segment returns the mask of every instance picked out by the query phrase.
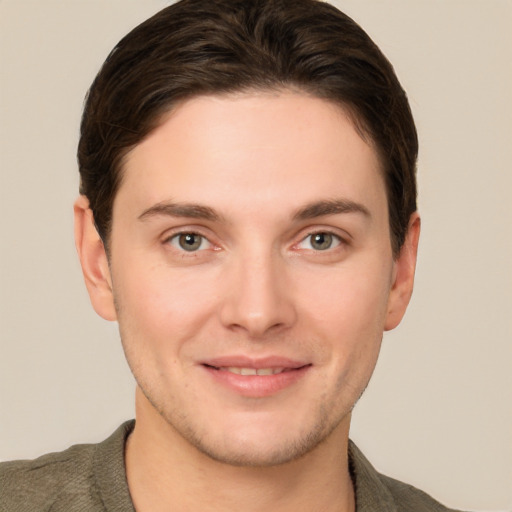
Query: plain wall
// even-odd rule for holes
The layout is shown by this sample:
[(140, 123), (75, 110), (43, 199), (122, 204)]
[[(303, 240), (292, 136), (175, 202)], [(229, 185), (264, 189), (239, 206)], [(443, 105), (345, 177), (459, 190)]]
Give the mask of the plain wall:
[[(512, 69), (512, 2), (504, 0), (339, 0), (336, 4), (362, 25), (391, 60), (410, 98), (420, 135), (419, 186), (423, 227), (415, 293), (404, 323), (392, 333), (386, 334), (378, 367), (369, 388), (354, 412), (352, 436), (379, 470), (418, 486), (448, 505), (471, 510), (512, 510)], [(96, 317), (87, 298), (72, 240), (72, 203), (77, 193), (78, 180), (75, 155), (80, 114), (84, 94), (111, 47), (130, 29), (167, 3), (159, 0), (0, 0), (0, 418), (0, 460), (31, 457), (76, 443), (101, 441), (122, 421), (133, 416), (133, 380), (124, 361), (116, 326)]]

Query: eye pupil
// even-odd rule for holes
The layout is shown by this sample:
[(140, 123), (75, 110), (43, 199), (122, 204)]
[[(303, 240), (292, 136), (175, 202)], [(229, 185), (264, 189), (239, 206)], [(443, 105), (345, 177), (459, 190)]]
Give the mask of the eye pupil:
[(201, 236), (193, 233), (187, 233), (179, 236), (179, 244), (184, 250), (188, 251), (192, 251), (196, 250), (200, 247), (201, 243)]
[(317, 233), (312, 235), (311, 244), (314, 249), (319, 250), (325, 250), (330, 248), (332, 244), (333, 238), (331, 234), (327, 233)]

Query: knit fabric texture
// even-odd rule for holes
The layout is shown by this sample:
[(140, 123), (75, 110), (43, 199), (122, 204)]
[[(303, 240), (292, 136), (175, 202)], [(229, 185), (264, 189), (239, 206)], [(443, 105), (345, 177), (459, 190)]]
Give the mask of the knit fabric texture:
[[(48, 454), (31, 461), (13, 461), (0, 464), (0, 512), (135, 512), (126, 480), (124, 453), (125, 442), (134, 427), (134, 421), (129, 421), (120, 426), (110, 437), (101, 443), (76, 445), (62, 452)], [(418, 489), (378, 473), (354, 444), (349, 442), (349, 463), (356, 496), (356, 512), (456, 512), (445, 507)]]

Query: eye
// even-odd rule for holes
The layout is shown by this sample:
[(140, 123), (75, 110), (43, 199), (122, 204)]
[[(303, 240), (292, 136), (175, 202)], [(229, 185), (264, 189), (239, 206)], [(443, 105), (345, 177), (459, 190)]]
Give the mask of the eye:
[(337, 236), (331, 233), (327, 232), (319, 232), (310, 234), (306, 237), (300, 242), (299, 247), (305, 249), (311, 249), (317, 251), (323, 251), (339, 246), (341, 243), (341, 239)]
[(190, 232), (191, 233), (180, 233), (173, 236), (169, 239), (169, 243), (175, 248), (189, 252), (193, 252), (210, 248), (211, 244), (205, 237), (199, 234)]

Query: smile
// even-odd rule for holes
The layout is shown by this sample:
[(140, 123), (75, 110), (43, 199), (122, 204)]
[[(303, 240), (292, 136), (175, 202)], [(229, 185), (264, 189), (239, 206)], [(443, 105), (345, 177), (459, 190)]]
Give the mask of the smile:
[(226, 365), (227, 361), (210, 361), (201, 365), (213, 381), (225, 389), (229, 390), (237, 395), (252, 398), (261, 398), (271, 396), (293, 386), (297, 385), (309, 372), (313, 365), (288, 361), (280, 358), (273, 361), (269, 360), (256, 362), (243, 361), (239, 359), (238, 364), (232, 361)]
[(223, 371), (227, 371), (234, 374), (246, 376), (252, 376), (256, 375), (261, 376), (266, 376), (275, 375), (283, 372), (288, 370), (285, 368), (258, 368), (230, 367), (221, 367), (217, 370)]

